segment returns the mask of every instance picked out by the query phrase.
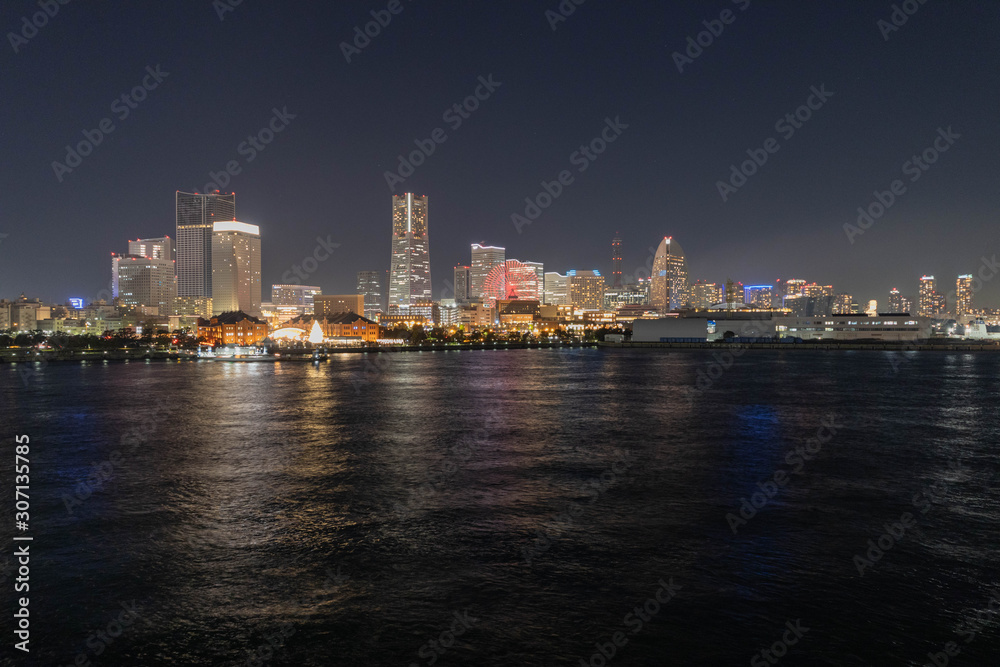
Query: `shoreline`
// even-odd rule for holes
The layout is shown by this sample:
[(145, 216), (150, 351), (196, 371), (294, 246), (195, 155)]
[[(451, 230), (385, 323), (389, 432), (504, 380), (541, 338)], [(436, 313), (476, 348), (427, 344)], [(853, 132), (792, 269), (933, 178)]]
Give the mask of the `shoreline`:
[(604, 349), (686, 350), (723, 350), (834, 351), (957, 352), (1000, 352), (1000, 344), (993, 343), (863, 342), (829, 342), (786, 343), (745, 342), (741, 343), (699, 342), (582, 342), (569, 344), (555, 343), (506, 343), (488, 344), (478, 343), (388, 346), (379, 348), (357, 347), (320, 351), (317, 357), (313, 351), (296, 351), (282, 352), (280, 357), (199, 357), (196, 352), (187, 350), (146, 350), (128, 349), (102, 351), (94, 350), (48, 350), (37, 353), (34, 349), (18, 348), (0, 349), (0, 364), (81, 363), (144, 361), (201, 361), (235, 363), (293, 362), (298, 363), (326, 360), (333, 354), (380, 354), (384, 353), (542, 349), (557, 349), (561, 350), (592, 348)]

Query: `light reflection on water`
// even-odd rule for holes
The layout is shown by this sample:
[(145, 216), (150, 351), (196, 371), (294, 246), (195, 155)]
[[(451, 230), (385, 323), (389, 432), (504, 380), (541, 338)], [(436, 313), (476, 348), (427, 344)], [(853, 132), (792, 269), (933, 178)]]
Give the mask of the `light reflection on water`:
[[(714, 361), (710, 353), (586, 349), (565, 353), (542, 350), (332, 356), (329, 362), (49, 365), (24, 389), (14, 369), (0, 367), (5, 432), (32, 434), (35, 549), (46, 554), (32, 587), (39, 664), (68, 664), (121, 600), (138, 600), (150, 620), (128, 631), (98, 659), (110, 664), (212, 664), (241, 661), (285, 621), (296, 629), (268, 664), (273, 664), (390, 664), (426, 663), (417, 650), (446, 627), (455, 610), (469, 609), (481, 621), (440, 658), (440, 664), (576, 665), (621, 626), (623, 615), (655, 591), (657, 579), (672, 577), (684, 588), (620, 653), (620, 664), (742, 664), (779, 635), (786, 619), (802, 617), (812, 631), (786, 660), (788, 664), (917, 664), (952, 639), (963, 610), (986, 603), (998, 534), (998, 360), (993, 355), (907, 354), (894, 363), (882, 353), (745, 353), (705, 389), (688, 392)], [(845, 427), (735, 536), (725, 519), (813, 435), (826, 414), (835, 414)], [(937, 482), (951, 490), (862, 580), (851, 558), (912, 504), (912, 495)], [(136, 429), (146, 440), (125, 454), (110, 479), (68, 515), (62, 499)], [(590, 497), (583, 489), (625, 455), (629, 469)], [(994, 654), (997, 640), (984, 635), (962, 651), (969, 665)], [(572, 500), (584, 508), (569, 527), (545, 528)], [(542, 531), (551, 541), (528, 564), (522, 554)], [(955, 459), (968, 466), (957, 477), (947, 466)]]

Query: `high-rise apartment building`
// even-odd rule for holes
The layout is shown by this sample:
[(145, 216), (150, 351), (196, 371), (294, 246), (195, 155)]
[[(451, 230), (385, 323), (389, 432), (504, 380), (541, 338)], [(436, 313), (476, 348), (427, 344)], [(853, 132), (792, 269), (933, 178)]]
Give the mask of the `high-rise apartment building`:
[(544, 264), (541, 262), (534, 262), (528, 261), (523, 263), (524, 265), (533, 269), (535, 273), (537, 285), (537, 297), (540, 303), (544, 296)]
[(910, 314), (912, 311), (912, 304), (911, 300), (901, 295), (898, 289), (892, 288), (889, 294), (888, 313), (893, 314)]
[(972, 299), (973, 297), (973, 277), (970, 273), (958, 276), (956, 285), (955, 316), (962, 316), (971, 314), (973, 309)]
[(570, 304), (576, 308), (591, 310), (599, 310), (603, 308), (605, 285), (605, 280), (597, 270), (587, 271), (578, 271), (572, 270), (568, 272)]
[(392, 196), (392, 247), (389, 289), (389, 304), (390, 310), (402, 308), (406, 309), (418, 301), (429, 301), (432, 297), (431, 271), (429, 257), (428, 212), (428, 198), (424, 196), (417, 196), (412, 193)]
[(213, 223), (212, 246), (212, 283), (213, 315), (229, 312), (240, 311), (252, 317), (259, 317), (261, 313), (261, 240), (258, 226), (235, 221)]
[(918, 296), (918, 316), (931, 317), (937, 314), (936, 308), (937, 304), (936, 294), (936, 281), (933, 275), (925, 275), (920, 278)]
[(487, 275), (496, 266), (505, 263), (505, 248), (494, 246), (486, 246), (478, 244), (471, 244), (470, 278), (469, 299), (476, 301), (481, 300)]
[(622, 259), (622, 240), (617, 232), (612, 242), (612, 273), (611, 275), (613, 288), (619, 288), (623, 286)]
[(356, 288), (358, 292), (363, 295), (364, 312), (362, 316), (376, 322), (378, 318), (383, 312), (382, 305), (383, 292), (381, 278), (382, 272), (378, 271), (359, 271), (357, 275), (357, 283)]
[(686, 259), (682, 247), (671, 237), (664, 237), (655, 253), (652, 270), (652, 285), (651, 306), (661, 312), (666, 312), (685, 306), (689, 302), (688, 287), (688, 275)]
[(178, 295), (182, 297), (213, 297), (213, 227), (216, 222), (235, 221), (235, 194), (196, 194), (177, 191), (175, 196), (176, 214), (176, 272), (178, 279)]
[(470, 302), (470, 275), (471, 267), (466, 265), (459, 265), (454, 268), (454, 298), (457, 304), (461, 305)]
[(858, 310), (858, 305), (854, 302), (852, 294), (838, 294), (834, 296), (832, 310), (832, 315), (847, 314), (855, 314)]

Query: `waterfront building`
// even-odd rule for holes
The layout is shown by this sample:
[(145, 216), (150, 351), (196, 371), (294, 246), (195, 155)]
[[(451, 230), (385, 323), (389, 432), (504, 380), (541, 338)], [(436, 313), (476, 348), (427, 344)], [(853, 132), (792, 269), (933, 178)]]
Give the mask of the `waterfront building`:
[(698, 309), (708, 309), (717, 304), (723, 301), (723, 288), (715, 283), (710, 283), (703, 280), (698, 280), (691, 287), (692, 296), (691, 303), (692, 307)]
[(261, 316), (262, 290), (261, 267), (261, 242), (259, 226), (234, 221), (214, 222), (212, 237), (212, 286), (213, 314), (241, 311), (255, 317)]
[(325, 338), (355, 338), (365, 342), (376, 342), (381, 336), (381, 328), (379, 324), (357, 313), (351, 312), (341, 312), (332, 314), (303, 315), (288, 322), (285, 326), (298, 328), (306, 332), (311, 331), (315, 322), (317, 322)]
[(408, 308), (414, 301), (432, 299), (431, 271), (429, 257), (429, 235), (428, 202), (427, 196), (418, 196), (411, 193), (392, 196), (392, 245), (389, 286), (389, 308)]
[(773, 285), (751, 285), (743, 287), (743, 303), (755, 309), (772, 309), (772, 301)]
[(177, 190), (175, 197), (176, 251), (176, 271), (178, 279), (178, 297), (213, 297), (213, 243), (214, 223), (235, 220), (235, 194), (222, 194), (217, 191), (211, 194), (185, 193)]
[(261, 319), (241, 311), (233, 311), (215, 315), (209, 319), (198, 318), (197, 327), (197, 337), (212, 346), (223, 345), (253, 346), (268, 337), (268, 324)]
[(653, 263), (652, 274), (651, 306), (663, 313), (683, 307), (689, 304), (688, 287), (688, 274), (686, 258), (683, 249), (672, 237), (664, 237), (656, 251)]

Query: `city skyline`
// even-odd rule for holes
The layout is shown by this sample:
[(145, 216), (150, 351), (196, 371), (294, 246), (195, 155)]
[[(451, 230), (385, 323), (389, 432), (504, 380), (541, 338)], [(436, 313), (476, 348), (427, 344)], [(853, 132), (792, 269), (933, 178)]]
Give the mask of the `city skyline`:
[[(623, 236), (623, 273), (644, 266), (657, 239), (673, 235), (688, 250), (691, 277), (763, 285), (781, 276), (802, 276), (863, 298), (877, 297), (926, 273), (953, 276), (977, 272), (982, 257), (992, 258), (997, 206), (990, 159), (1000, 148), (993, 117), (1000, 73), (984, 64), (982, 43), (992, 43), (1000, 9), (994, 2), (968, 2), (961, 11), (929, 2), (888, 40), (877, 25), (892, 9), (874, 4), (775, 7), (752, 2), (701, 55), (678, 71), (676, 57), (720, 10), (707, 2), (680, 6), (645, 5), (637, 13), (599, 5), (582, 6), (553, 30), (542, 7), (476, 7), (456, 17), (412, 5), (350, 62), (328, 42), (350, 41), (353, 28), (371, 19), (367, 9), (344, 3), (300, 13), (234, 9), (221, 22), (210, 4), (191, 12), (174, 6), (66, 9), (12, 58), (7, 74), (11, 89), (30, 91), (39, 114), (15, 105), (4, 110), (5, 126), (24, 129), (7, 139), (16, 162), (0, 168), (9, 195), (0, 246), (0, 296), (30, 294), (59, 303), (71, 296), (93, 297), (107, 287), (106, 265), (93, 260), (129, 237), (171, 234), (170, 190), (207, 192), (206, 186), (240, 193), (239, 220), (265, 225), (264, 283), (277, 283), (324, 238), (340, 246), (307, 280), (335, 292), (350, 289), (357, 271), (382, 268), (386, 251), (371, 232), (384, 227), (387, 170), (401, 174), (393, 190), (425, 193), (435, 200), (433, 274), (448, 276), (470, 242), (483, 241), (560, 270), (587, 265), (613, 276), (607, 244), (617, 230)], [(128, 59), (106, 62), (106, 76), (95, 82), (63, 73), (60, 46), (78, 53), (99, 53), (94, 39), (105, 30), (121, 35)], [(293, 77), (241, 46), (265, 40), (302, 65)], [(66, 158), (98, 130), (105, 115), (115, 127), (88, 155)], [(218, 44), (219, 61), (207, 69), (194, 54), (205, 38)], [(949, 130), (960, 137), (931, 165), (923, 155)], [(110, 102), (145, 81), (134, 107), (116, 115)], [(395, 101), (430, 69), (439, 71), (404, 108)], [(589, 148), (610, 126), (617, 122), (621, 134), (598, 155)], [(36, 270), (30, 257), (64, 257), (58, 274)], [(1000, 303), (1000, 283), (992, 281), (976, 297), (983, 303)], [(780, 147), (759, 166), (750, 161), (772, 136)], [(66, 219), (89, 232), (77, 241), (58, 232)], [(438, 30), (455, 37), (449, 44), (428, 43), (419, 36)], [(253, 72), (253, 76), (229, 77), (223, 96), (215, 71)], [(843, 225), (858, 225), (860, 207), (873, 221), (849, 237)], [(4, 14), (10, 27), (22, 18), (13, 5)], [(53, 174), (53, 162), (75, 165), (70, 173)], [(737, 189), (722, 201), (717, 183)], [(625, 38), (635, 49), (607, 49)], [(515, 213), (531, 223), (514, 226)]]

